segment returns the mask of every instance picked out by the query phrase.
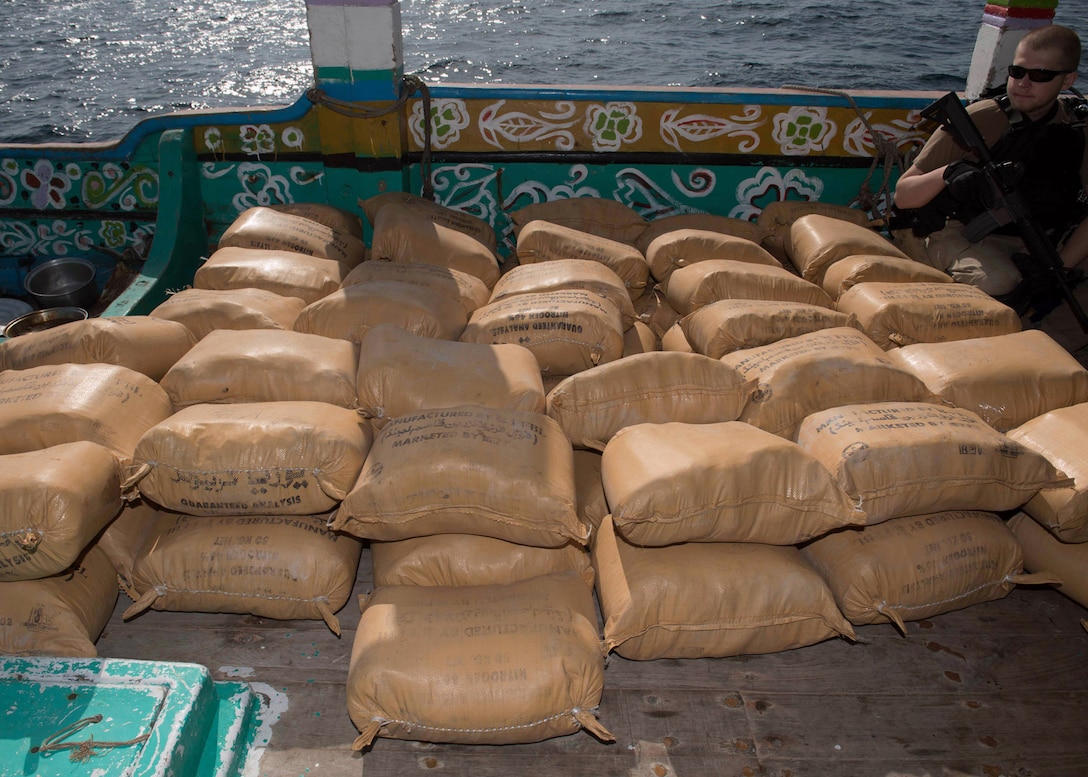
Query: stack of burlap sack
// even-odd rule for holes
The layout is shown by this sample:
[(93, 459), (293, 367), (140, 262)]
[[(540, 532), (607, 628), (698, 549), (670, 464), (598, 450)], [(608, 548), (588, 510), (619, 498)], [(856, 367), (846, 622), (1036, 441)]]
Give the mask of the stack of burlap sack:
[[(86, 322), (0, 344), (0, 435), (5, 473), (59, 469), (47, 489), (76, 485), (87, 506), (25, 509), (32, 496), (0, 479), (0, 499), (18, 500), (4, 515), (41, 515), (5, 529), (0, 585), (70, 586), (94, 558), (105, 559), (96, 612), (79, 626), (76, 648), (54, 639), (47, 650), (89, 655), (116, 598), (115, 573), (135, 602), (126, 618), (147, 608), (249, 613), (272, 618), (322, 618), (338, 633), (337, 611), (348, 599), (364, 543), (370, 543), (375, 588), (364, 597), (348, 675), (348, 706), (363, 748), (378, 736), (465, 743), (527, 742), (584, 729), (610, 739), (597, 717), (608, 650), (630, 659), (729, 656), (787, 650), (854, 633), (864, 623), (905, 623), (1004, 596), (1020, 582), (1057, 582), (1080, 602), (1088, 600), (1083, 547), (1088, 524), (1088, 372), (1040, 331), (1024, 331), (1012, 310), (907, 257), (855, 211), (812, 203), (772, 203), (755, 223), (697, 213), (649, 221), (618, 202), (590, 198), (541, 203), (511, 213), (513, 260), (501, 265), (495, 231), (479, 218), (405, 194), (391, 192), (359, 203), (374, 234), (367, 250), (359, 219), (329, 207), (256, 208), (239, 215), (188, 288), (143, 317)], [(24, 652), (32, 611), (0, 621), (3, 651)], [(52, 509), (84, 525), (62, 553), (51, 548)]]

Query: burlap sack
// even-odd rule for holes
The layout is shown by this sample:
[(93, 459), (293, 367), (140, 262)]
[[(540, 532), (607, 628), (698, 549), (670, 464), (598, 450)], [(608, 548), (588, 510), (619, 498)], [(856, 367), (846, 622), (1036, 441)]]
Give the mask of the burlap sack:
[(581, 522), (595, 530), (609, 512), (601, 475), (602, 461), (602, 453), (578, 448), (573, 455), (577, 511)]
[(231, 247), (289, 252), (338, 261), (349, 269), (366, 259), (366, 247), (362, 240), (350, 232), (332, 228), (308, 217), (282, 212), (266, 207), (252, 207), (241, 213), (219, 239), (217, 247), (221, 249)]
[(862, 529), (831, 533), (805, 546), (803, 556), (817, 569), (828, 584), (841, 611), (855, 625), (892, 622), (905, 634), (905, 621), (921, 620), (979, 603), (1003, 598), (1017, 583), (1036, 583), (1048, 580), (1024, 575), (1021, 548), (1012, 533), (994, 513), (974, 511), (952, 511), (895, 519)]
[(765, 230), (766, 234), (762, 241), (763, 246), (779, 259), (788, 258), (791, 228), (794, 221), (806, 215), (817, 214), (842, 220), (865, 227), (871, 223), (868, 215), (863, 211), (845, 206), (817, 201), (797, 200), (782, 200), (768, 203), (757, 216), (756, 224)]
[(730, 260), (779, 267), (783, 266), (776, 258), (752, 240), (712, 231), (692, 229), (681, 229), (663, 234), (650, 243), (645, 254), (651, 275), (660, 283), (666, 284), (674, 271), (700, 261), (713, 260)]
[(1041, 489), (1071, 482), (1043, 455), (999, 433), (970, 411), (927, 403), (902, 402), (845, 405), (811, 414), (801, 423), (796, 440), (802, 448), (822, 463), (867, 515), (869, 525), (899, 517), (953, 510), (1007, 511), (1020, 507)]
[(804, 278), (818, 284), (829, 267), (838, 261), (847, 257), (862, 254), (883, 255), (904, 259), (910, 258), (884, 236), (867, 227), (838, 218), (815, 214), (810, 214), (796, 219), (790, 227), (790, 238), (786, 246), (787, 254)]
[(142, 557), (145, 545), (156, 533), (159, 518), (168, 512), (150, 502), (142, 499), (136, 499), (125, 503), (118, 515), (101, 534), (97, 540), (97, 544), (106, 554), (116, 571), (121, 589), (132, 599), (137, 599), (139, 595), (134, 588), (133, 579), (133, 571), (137, 560)]
[(515, 233), (519, 240), (522, 230), (533, 221), (540, 220), (634, 246), (648, 225), (648, 221), (631, 208), (616, 200), (590, 197), (576, 197), (531, 204), (509, 213)]
[(835, 300), (855, 285), (868, 282), (889, 283), (954, 283), (953, 279), (947, 273), (912, 259), (907, 259), (878, 255), (863, 254), (844, 257), (827, 268), (821, 281), (822, 288)]
[(653, 352), (662, 350), (661, 341), (650, 327), (641, 321), (636, 321), (624, 333), (623, 357), (633, 356), (633, 355)]
[(658, 548), (639, 548), (616, 536), (610, 519), (602, 523), (593, 551), (606, 646), (627, 659), (727, 657), (778, 652), (813, 644), (841, 635), (853, 639), (853, 630), (837, 609), (826, 585), (795, 548), (749, 543), (685, 543)]
[(378, 212), (387, 206), (404, 209), (425, 217), (433, 223), (470, 235), (494, 254), (497, 250), (497, 239), (495, 231), (488, 222), (467, 212), (448, 207), (414, 194), (406, 192), (390, 191), (358, 201), (367, 219), (372, 226), (376, 223)]
[(1021, 512), (1011, 518), (1007, 525), (1020, 544), (1023, 552), (1025, 569), (1032, 573), (1054, 575), (1059, 582), (1055, 588), (1084, 607), (1088, 607), (1088, 543), (1067, 543), (1061, 541), (1027, 514)]
[(140, 598), (122, 614), (126, 620), (148, 609), (169, 611), (238, 613), (276, 619), (323, 619), (333, 633), (341, 635), (339, 622), (334, 614), (347, 602), (355, 581), (363, 544), (356, 539), (326, 530), (327, 515), (194, 517), (161, 512), (150, 531), (147, 542), (133, 569), (133, 590)]
[(21, 370), (39, 366), (69, 363), (103, 363), (123, 366), (157, 380), (196, 343), (196, 339), (184, 324), (143, 316), (123, 316), (119, 317), (98, 317), (8, 339), (0, 343), (0, 370)]
[(608, 299), (620, 310), (625, 330), (631, 326), (637, 317), (634, 305), (622, 279), (611, 269), (603, 263), (582, 259), (557, 259), (544, 262), (518, 265), (502, 276), (493, 289), (489, 302), (497, 302), (517, 295), (579, 289), (597, 294)]
[(490, 300), (491, 292), (482, 280), (470, 274), (447, 267), (425, 264), (374, 260), (363, 263), (352, 269), (342, 282), (342, 287), (378, 281), (395, 281), (426, 288), (458, 300), (465, 309), (467, 316)]
[(841, 405), (883, 401), (928, 401), (932, 398), (924, 383), (896, 362), (861, 332), (848, 328), (833, 328), (802, 335), (775, 343), (726, 355), (721, 360), (739, 370), (742, 375), (757, 380), (757, 388), (740, 419), (760, 428), (793, 440), (800, 422), (809, 414)]
[(294, 331), (346, 340), (358, 344), (369, 329), (384, 324), (395, 324), (416, 335), (447, 340), (456, 340), (464, 330), (468, 317), (465, 309), (456, 298), (452, 298), (434, 290), (398, 281), (374, 281), (345, 287), (309, 305), (300, 312), (293, 325)]
[(71, 566), (99, 532), (117, 515), (121, 508), (121, 470), (115, 454), (92, 442), (74, 442), (54, 446), (38, 451), (0, 456), (0, 581), (29, 580), (57, 574)]
[(371, 329), (363, 336), (359, 350), (359, 366), (354, 383), (358, 410), (379, 428), (391, 418), (424, 410), (470, 404), (501, 409), (512, 409), (543, 413), (546, 407), (540, 368), (533, 353), (520, 345), (463, 343), (416, 336), (397, 326), (381, 325)]
[(373, 566), (373, 582), (376, 587), (398, 585), (449, 586), (503, 585), (558, 572), (573, 571), (582, 576), (588, 587), (592, 588), (594, 575), (588, 551), (581, 545), (570, 542), (558, 548), (538, 548), (477, 535), (447, 534), (412, 538), (390, 542), (374, 542), (370, 544)]
[(41, 579), (4, 582), (0, 605), (0, 655), (17, 656), (56, 656), (80, 658), (97, 657), (95, 642), (108, 622), (118, 598), (117, 577), (106, 554), (92, 544), (71, 568), (62, 573)]
[(635, 545), (661, 546), (682, 542), (755, 542), (773, 545), (793, 545), (839, 528), (864, 524), (866, 517), (825, 468), (797, 445), (741, 422), (699, 424), (664, 423), (636, 425), (620, 431), (603, 451), (601, 478), (616, 531)]
[(272, 291), (254, 288), (219, 290), (187, 288), (173, 294), (150, 312), (149, 316), (184, 324), (199, 341), (215, 330), (237, 330), (260, 329), (290, 330), (297, 316), (307, 304), (302, 298), (283, 296)]
[(998, 431), (1007, 432), (1049, 411), (1088, 401), (1088, 371), (1072, 356), (1041, 330), (1030, 330), (1011, 334), (942, 343), (910, 345), (888, 353), (895, 363), (925, 383), (928, 389), (945, 403), (975, 412)]
[(1073, 479), (1072, 483), (1059, 486), (1044, 487), (1022, 509), (1064, 543), (1088, 542), (1088, 448), (1084, 445), (1088, 437), (1088, 403), (1082, 403), (1051, 411), (1008, 431), (1008, 437), (1027, 448), (1044, 456), (1058, 469)]
[(649, 279), (649, 267), (642, 253), (627, 243), (549, 221), (539, 220), (527, 224), (518, 232), (516, 254), (518, 260), (522, 265), (559, 260), (575, 260), (594, 261), (605, 265), (620, 277), (632, 300), (638, 298), (647, 286)]
[(545, 376), (568, 376), (621, 358), (623, 351), (623, 322), (619, 309), (605, 298), (583, 290), (566, 290), (515, 296), (484, 306), (473, 313), (461, 337), (464, 342), (490, 344), (510, 343), (523, 346), (532, 352)]
[(172, 411), (169, 398), (157, 383), (141, 373), (119, 366), (100, 364), (66, 364), (0, 372), (0, 454), (23, 453), (69, 442), (84, 441), (95, 442), (109, 449), (125, 463), (130, 462), (137, 443), (145, 431), (168, 417)]
[(661, 338), (681, 319), (681, 315), (669, 305), (663, 286), (658, 284), (634, 301), (636, 312), (640, 321), (649, 326), (657, 338)]
[(661, 340), (661, 351), (691, 354), (696, 353), (694, 348), (687, 339), (680, 322), (677, 322), (664, 334)]
[(380, 432), (355, 486), (345, 498), (331, 526), (366, 539), (397, 540), (434, 534), (475, 534), (538, 547), (558, 547), (571, 540), (584, 544), (590, 530), (576, 517), (572, 446), (556, 422), (544, 415), (522, 411), (490, 409), (467, 405), (448, 409), (425, 411), (392, 419)]
[(356, 376), (358, 369), (357, 347), (347, 341), (284, 330), (260, 330), (242, 331), (220, 330), (211, 333), (179, 360), (160, 381), (175, 410), (195, 404), (213, 403), (217, 404), (292, 400), (317, 401), (350, 408), (356, 406)]
[(330, 511), (345, 496), (360, 471), (373, 439), (371, 430), (355, 411), (319, 402), (281, 401), (187, 407), (146, 431), (136, 447), (135, 458), (139, 468), (125, 484), (126, 490), (137, 492), (166, 509), (194, 515), (215, 516), (275, 514), (304, 515)]
[(837, 305), (839, 311), (855, 315), (861, 327), (873, 341), (886, 350), (918, 343), (934, 343), (1015, 333), (1021, 331), (1020, 317), (1014, 309), (998, 301), (977, 287), (958, 283), (926, 283), (866, 282), (854, 286), (839, 298)]
[(347, 690), (349, 716), (361, 733), (352, 748), (362, 750), (376, 737), (471, 744), (504, 744), (534, 742), (584, 729), (606, 742), (614, 739), (595, 718), (603, 691), (603, 660), (592, 593), (577, 573), (565, 572), (504, 585), (442, 587), (396, 586), (378, 588), (365, 600), (352, 651)]
[(740, 416), (755, 386), (754, 381), (746, 380), (731, 366), (698, 354), (660, 351), (625, 358), (566, 378), (547, 395), (547, 412), (560, 426), (575, 446), (602, 450), (619, 430), (636, 424), (676, 422), (697, 424), (733, 421)]
[(745, 299), (790, 301), (830, 308), (834, 306), (829, 296), (818, 286), (780, 267), (728, 260), (715, 259), (696, 263), (672, 272), (666, 290), (666, 297), (670, 306), (681, 315), (685, 316), (706, 305), (725, 299)]
[(273, 204), (265, 206), (275, 211), (310, 219), (334, 230), (344, 231), (361, 240), (363, 236), (362, 222), (359, 215), (340, 208), (321, 203), (302, 202)]
[(715, 359), (738, 350), (753, 348), (825, 329), (840, 327), (858, 327), (855, 316), (818, 305), (775, 300), (724, 299), (703, 306), (681, 319), (680, 325), (688, 342), (696, 352)]
[(661, 235), (678, 230), (687, 229), (715, 232), (745, 239), (761, 244), (768, 231), (755, 223), (741, 219), (706, 213), (685, 213), (653, 219), (635, 241), (635, 245), (645, 256), (651, 243)]
[(195, 272), (193, 284), (194, 288), (206, 290), (234, 291), (248, 288), (265, 290), (286, 297), (297, 297), (310, 304), (336, 291), (349, 270), (337, 260), (315, 257), (289, 251), (252, 248), (228, 247), (217, 250)]
[(480, 279), (490, 290), (500, 275), (499, 263), (494, 251), (469, 234), (433, 221), (427, 216), (406, 208), (386, 206), (380, 209), (375, 217), (371, 253), (374, 259), (408, 263), (422, 263), (459, 270)]

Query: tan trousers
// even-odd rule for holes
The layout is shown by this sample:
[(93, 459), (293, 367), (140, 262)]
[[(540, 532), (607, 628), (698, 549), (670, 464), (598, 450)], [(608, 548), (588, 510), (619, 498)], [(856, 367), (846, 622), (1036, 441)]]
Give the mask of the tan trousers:
[(1026, 251), (1025, 246), (1018, 237), (992, 234), (975, 243), (968, 242), (962, 235), (962, 223), (950, 220), (945, 228), (928, 236), (924, 241), (929, 264), (949, 273), (956, 281), (976, 286), (992, 296), (1000, 296), (1012, 292), (1023, 278), (1011, 258), (1013, 254)]

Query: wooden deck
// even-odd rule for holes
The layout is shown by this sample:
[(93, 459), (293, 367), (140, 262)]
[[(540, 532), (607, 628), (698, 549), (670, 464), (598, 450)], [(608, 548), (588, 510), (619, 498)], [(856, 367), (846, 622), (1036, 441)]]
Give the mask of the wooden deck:
[(120, 614), (131, 602), (123, 595), (97, 647), (103, 657), (194, 662), (207, 665), (217, 679), (246, 679), (267, 697), (274, 718), (260, 763), (247, 777), (398, 776), (427, 773), (471, 776), (660, 777), (1071, 777), (1088, 774), (1088, 634), (1080, 621), (1088, 612), (1050, 588), (1018, 588), (1005, 599), (911, 624), (903, 637), (890, 625), (858, 627), (859, 644), (836, 640), (784, 653), (725, 659), (634, 661), (611, 657), (599, 719), (618, 739), (605, 745), (585, 732), (529, 745), (485, 746), (436, 745), (379, 738), (365, 754), (353, 753), (350, 746), (357, 733), (346, 711), (346, 682), (353, 637), (359, 618), (357, 596), (371, 590), (369, 551), (365, 549), (352, 601), (339, 612), (344, 634), (338, 640), (321, 621), (276, 621), (236, 615), (148, 612), (126, 623)]

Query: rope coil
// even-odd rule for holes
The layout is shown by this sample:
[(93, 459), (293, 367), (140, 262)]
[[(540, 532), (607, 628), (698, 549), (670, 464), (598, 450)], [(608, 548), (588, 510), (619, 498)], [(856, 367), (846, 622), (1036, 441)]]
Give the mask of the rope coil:
[(150, 734), (146, 733), (126, 741), (111, 741), (95, 742), (93, 735), (83, 742), (63, 742), (65, 738), (90, 725), (101, 722), (103, 717), (99, 714), (79, 720), (43, 740), (42, 744), (31, 749), (31, 753), (47, 753), (70, 749), (69, 760), (74, 763), (80, 763), (94, 756), (99, 755), (102, 750), (111, 748), (124, 747), (144, 742), (149, 738)]

